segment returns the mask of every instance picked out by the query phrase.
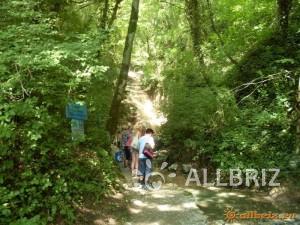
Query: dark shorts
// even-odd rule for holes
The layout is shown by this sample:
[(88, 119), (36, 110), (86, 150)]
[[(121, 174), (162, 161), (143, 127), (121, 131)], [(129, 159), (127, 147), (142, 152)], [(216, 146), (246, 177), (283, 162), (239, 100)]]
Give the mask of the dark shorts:
[(131, 158), (131, 154), (130, 147), (126, 146), (126, 148), (125, 146), (123, 150), (124, 152), (125, 158), (126, 160), (130, 160)]
[(139, 167), (138, 174), (139, 176), (143, 176), (145, 180), (145, 178), (146, 176), (151, 173), (151, 164), (149, 165), (147, 165), (146, 160), (148, 159), (144, 158), (146, 159), (141, 159), (140, 157), (139, 162)]

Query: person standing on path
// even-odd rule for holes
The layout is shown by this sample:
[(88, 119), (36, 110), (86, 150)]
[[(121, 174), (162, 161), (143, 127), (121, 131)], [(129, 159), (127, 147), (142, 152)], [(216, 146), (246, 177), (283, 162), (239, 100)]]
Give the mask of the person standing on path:
[(124, 129), (121, 135), (121, 146), (123, 150), (125, 156), (123, 162), (124, 160), (124, 168), (128, 167), (129, 162), (131, 159), (131, 148), (130, 148), (132, 140), (132, 135), (131, 131), (130, 126), (128, 127), (124, 127)]
[(133, 131), (131, 147), (131, 157), (132, 155), (131, 168), (132, 176), (136, 176), (138, 175), (138, 171), (139, 149), (139, 139), (141, 136), (141, 128), (140, 128), (137, 126), (136, 125)]
[(147, 175), (151, 173), (151, 163), (147, 163), (147, 160), (149, 160), (143, 153), (144, 148), (146, 144), (149, 144), (153, 150), (155, 146), (155, 144), (153, 136), (154, 132), (151, 128), (147, 128), (149, 129), (146, 129), (145, 135), (140, 138), (138, 144), (139, 142), (139, 169), (138, 174), (140, 183), (144, 186), (145, 184), (145, 179), (147, 176)]

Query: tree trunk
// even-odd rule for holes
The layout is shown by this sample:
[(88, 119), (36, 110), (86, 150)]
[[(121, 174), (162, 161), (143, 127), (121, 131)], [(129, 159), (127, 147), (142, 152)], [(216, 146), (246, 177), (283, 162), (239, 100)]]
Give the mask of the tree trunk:
[(292, 4), (292, 0), (277, 0), (278, 10), (278, 18), (279, 28), (283, 39), (286, 39), (288, 34), (289, 19), (289, 15)]
[(200, 72), (205, 82), (214, 95), (218, 96), (217, 90), (212, 86), (208, 75), (206, 65), (205, 65), (203, 52), (201, 48), (201, 46), (204, 40), (203, 33), (202, 29), (204, 30), (201, 26), (201, 19), (204, 19), (201, 15), (201, 9), (199, 0), (185, 0), (185, 5), (187, 17), (190, 26), (190, 30), (192, 38), (193, 46), (194, 53), (199, 62)]
[(117, 13), (119, 9), (120, 5), (123, 0), (116, 0), (115, 3), (112, 13), (112, 14), (109, 21), (108, 26), (108, 28), (111, 28), (113, 24), (117, 17)]
[(201, 23), (200, 9), (198, 0), (185, 0), (186, 11), (187, 17), (190, 27), (191, 37), (192, 35), (193, 46), (194, 52), (200, 63), (200, 64), (204, 64), (204, 59), (203, 54), (201, 48), (201, 44), (203, 40), (202, 37), (201, 32), (200, 21)]
[(115, 134), (118, 125), (120, 109), (121, 103), (125, 96), (126, 87), (128, 78), (128, 74), (131, 60), (131, 56), (133, 45), (135, 35), (137, 26), (139, 11), (139, 6), (140, 0), (133, 0), (132, 5), (131, 13), (128, 30), (123, 53), (123, 57), (122, 64), (115, 91), (110, 111), (110, 117), (107, 123), (107, 128), (111, 136)]
[(226, 57), (230, 60), (229, 61), (240, 69), (240, 68), (237, 61), (224, 49), (225, 45), (225, 44), (220, 34), (217, 29), (216, 24), (215, 26), (214, 16), (210, 0), (207, 0), (207, 5), (209, 13), (209, 17), (211, 24), (212, 30), (214, 31), (218, 38)]
[(109, 0), (105, 0), (104, 5), (102, 16), (100, 26), (103, 30), (105, 30), (107, 26), (109, 9)]

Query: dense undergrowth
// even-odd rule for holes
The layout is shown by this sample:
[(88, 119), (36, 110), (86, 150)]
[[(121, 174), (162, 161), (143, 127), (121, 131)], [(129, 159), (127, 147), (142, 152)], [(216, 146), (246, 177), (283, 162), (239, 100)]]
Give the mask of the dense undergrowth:
[[(170, 160), (175, 161), (196, 162), (200, 167), (219, 168), (229, 172), (229, 168), (251, 169), (274, 168), (280, 168), (283, 172), (279, 175), (286, 180), (296, 181), (298, 176), (296, 172), (292, 177), (290, 171), (297, 171), (296, 132), (298, 113), (298, 107), (296, 102), (299, 76), (299, 4), (294, 2), (291, 13), (288, 35), (285, 39), (277, 28), (276, 17), (277, 9), (273, 2), (269, 1), (254, 2), (222, 1), (213, 4), (213, 10), (205, 5), (204, 1), (197, 1), (203, 4), (200, 19), (202, 40), (201, 49), (204, 55), (204, 65), (200, 65), (193, 51), (192, 41), (189, 34), (182, 32), (188, 28), (188, 24), (184, 16), (179, 20), (175, 15), (184, 10), (184, 6), (177, 2), (177, 7), (156, 9), (161, 12), (158, 20), (163, 22), (154, 25), (148, 24), (150, 32), (140, 29), (140, 39), (149, 45), (162, 47), (146, 51), (148, 61), (144, 62), (146, 70), (144, 84), (161, 97), (161, 103), (168, 121), (161, 130), (165, 145), (171, 149)], [(203, 69), (205, 65), (209, 83), (203, 76)], [(160, 33), (155, 37), (151, 36), (151, 30)], [(215, 21), (211, 22), (209, 15), (214, 15)]]
[[(92, 27), (91, 18), (87, 18), (89, 26), (66, 2), (48, 1), (3, 1), (0, 7), (1, 16), (0, 53), (0, 193), (0, 224), (40, 224), (64, 222), (72, 224), (75, 219), (75, 206), (80, 205), (85, 196), (100, 201), (103, 195), (107, 193), (114, 187), (116, 178), (116, 171), (111, 155), (107, 152), (110, 143), (105, 128), (105, 123), (109, 110), (116, 67), (113, 56), (107, 51), (111, 47), (107, 41), (107, 34), (96, 30)], [(65, 108), (67, 103), (79, 101), (85, 102), (88, 108), (88, 119), (85, 124), (86, 141), (79, 143), (74, 143), (71, 138), (70, 120), (65, 117)]]

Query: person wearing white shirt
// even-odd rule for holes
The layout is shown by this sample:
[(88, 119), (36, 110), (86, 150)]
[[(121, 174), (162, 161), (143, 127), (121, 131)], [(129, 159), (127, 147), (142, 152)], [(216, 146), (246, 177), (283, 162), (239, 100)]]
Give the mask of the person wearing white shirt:
[(149, 129), (146, 129), (145, 135), (140, 138), (139, 141), (138, 145), (139, 147), (139, 174), (138, 172), (140, 183), (143, 185), (145, 185), (145, 179), (147, 176), (147, 175), (151, 173), (151, 163), (147, 163), (147, 159), (149, 159), (143, 154), (144, 148), (147, 142), (151, 147), (153, 150), (155, 146), (155, 144), (153, 136), (154, 132), (152, 129), (148, 128)]

